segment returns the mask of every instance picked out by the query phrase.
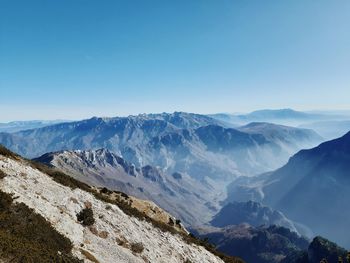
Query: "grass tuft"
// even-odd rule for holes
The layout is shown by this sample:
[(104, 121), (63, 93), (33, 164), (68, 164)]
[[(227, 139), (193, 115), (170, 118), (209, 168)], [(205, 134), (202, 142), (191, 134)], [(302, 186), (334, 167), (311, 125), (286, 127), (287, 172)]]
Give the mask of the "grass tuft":
[(20, 160), (20, 156), (14, 153), (6, 148), (2, 145), (0, 143), (0, 155), (4, 155), (3, 156), (17, 160)]
[(143, 244), (141, 243), (132, 243), (131, 246), (131, 250), (135, 253), (139, 254), (143, 252), (144, 248)]

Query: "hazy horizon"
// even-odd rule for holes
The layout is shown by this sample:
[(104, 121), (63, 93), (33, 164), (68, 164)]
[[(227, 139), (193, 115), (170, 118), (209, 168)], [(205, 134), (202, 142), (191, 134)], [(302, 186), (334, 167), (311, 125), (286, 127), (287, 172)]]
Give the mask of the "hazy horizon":
[[(268, 108), (261, 109), (255, 109), (251, 111), (241, 112), (236, 111), (216, 112), (192, 112), (180, 110), (170, 111), (148, 112), (140, 112), (121, 114), (108, 115), (106, 114), (97, 114), (93, 113), (89, 114), (85, 112), (82, 115), (75, 118), (68, 118), (57, 116), (59, 117), (37, 118), (31, 118), (31, 117), (20, 119), (0, 119), (0, 123), (6, 123), (20, 121), (77, 121), (85, 119), (89, 119), (95, 117), (107, 117), (105, 118), (122, 117), (135, 116), (145, 114), (158, 114), (167, 113), (182, 112), (198, 114), (205, 115), (219, 114), (242, 115), (248, 114), (256, 111), (271, 110), (283, 110), (288, 109), (300, 112), (310, 113), (332, 115), (338, 115), (350, 116), (350, 110), (337, 110), (333, 109), (315, 110), (317, 109), (309, 110), (303, 110), (288, 108), (274, 108), (276, 109)], [(0, 107), (1, 109), (1, 104)]]

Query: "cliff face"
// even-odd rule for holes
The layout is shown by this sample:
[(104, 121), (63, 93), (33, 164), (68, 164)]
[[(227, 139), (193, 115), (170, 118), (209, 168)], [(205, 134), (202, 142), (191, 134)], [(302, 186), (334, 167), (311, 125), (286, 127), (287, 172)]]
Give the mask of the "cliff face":
[[(309, 245), (307, 250), (300, 253), (292, 254), (288, 255), (281, 263), (318, 263), (323, 261), (328, 262), (349, 262), (349, 255), (345, 249), (330, 241), (322, 237), (318, 236), (313, 239), (313, 240)], [(341, 257), (342, 261), (339, 261)]]

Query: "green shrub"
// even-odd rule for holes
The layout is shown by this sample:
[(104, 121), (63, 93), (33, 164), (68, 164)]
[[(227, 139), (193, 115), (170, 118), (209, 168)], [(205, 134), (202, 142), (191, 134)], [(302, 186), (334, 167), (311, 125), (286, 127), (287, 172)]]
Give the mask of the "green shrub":
[(91, 208), (84, 208), (82, 211), (77, 214), (77, 218), (80, 223), (84, 226), (90, 226), (94, 224), (95, 222), (93, 211)]

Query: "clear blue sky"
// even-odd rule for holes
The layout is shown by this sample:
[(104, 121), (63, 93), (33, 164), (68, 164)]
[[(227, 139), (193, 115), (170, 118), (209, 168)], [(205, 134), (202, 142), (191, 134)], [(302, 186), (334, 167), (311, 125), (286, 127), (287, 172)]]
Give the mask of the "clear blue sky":
[(350, 0), (274, 0), (97, 0), (0, 0), (0, 121), (27, 119), (83, 118), (98, 115), (108, 116), (179, 110), (204, 113), (215, 112), (241, 112), (262, 108), (331, 109), (350, 109)]

